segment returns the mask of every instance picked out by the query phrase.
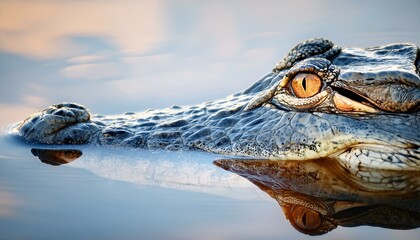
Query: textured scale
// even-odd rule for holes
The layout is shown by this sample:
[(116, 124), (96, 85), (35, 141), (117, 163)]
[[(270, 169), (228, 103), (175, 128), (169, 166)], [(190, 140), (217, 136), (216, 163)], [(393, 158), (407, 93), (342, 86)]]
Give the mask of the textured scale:
[[(282, 59), (273, 72), (267, 74), (248, 89), (224, 99), (191, 106), (180, 107), (176, 106), (160, 110), (150, 110), (140, 113), (128, 113), (117, 116), (90, 115), (87, 109), (77, 104), (65, 103), (52, 106), (33, 115), (17, 125), (13, 130), (15, 134), (29, 142), (52, 144), (81, 144), (86, 143), (112, 146), (170, 150), (189, 149), (196, 149), (233, 156), (244, 156), (263, 159), (282, 160), (302, 160), (332, 157), (339, 161), (381, 168), (412, 169), (420, 169), (419, 137), (420, 123), (420, 86), (418, 47), (412, 44), (395, 44), (371, 48), (341, 48), (324, 39), (312, 39), (299, 44)], [(323, 82), (322, 91), (311, 98), (298, 98), (290, 93), (287, 82), (300, 72), (319, 75)], [(377, 110), (374, 114), (342, 112), (334, 106), (333, 97), (338, 95), (352, 98)], [(365, 157), (355, 154), (359, 151), (366, 151)]]

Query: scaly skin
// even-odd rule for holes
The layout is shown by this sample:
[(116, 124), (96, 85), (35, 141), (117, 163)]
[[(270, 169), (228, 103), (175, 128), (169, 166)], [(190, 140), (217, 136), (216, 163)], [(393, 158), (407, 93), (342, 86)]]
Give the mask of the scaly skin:
[(245, 178), (257, 186), (278, 202), (286, 217), (295, 229), (303, 233), (311, 235), (317, 235), (324, 234), (334, 229), (338, 226), (351, 227), (365, 225), (396, 229), (411, 229), (420, 227), (420, 175), (414, 171), (398, 171), (363, 168), (358, 167), (354, 168), (344, 167), (334, 159), (327, 158), (307, 161), (283, 161), (226, 159), (214, 161), (216, 165)]
[[(52, 106), (33, 115), (16, 126), (13, 132), (29, 142), (49, 144), (92, 144), (133, 147), (151, 149), (196, 149), (233, 156), (244, 156), (262, 159), (281, 160), (303, 160), (325, 158), (332, 158), (349, 165), (362, 165), (377, 168), (420, 170), (420, 115), (419, 111), (420, 101), (419, 51), (417, 46), (410, 44), (394, 44), (370, 48), (341, 48), (324, 39), (311, 39), (297, 45), (276, 66), (273, 71), (265, 76), (248, 89), (224, 99), (195, 106), (179, 107), (175, 106), (164, 110), (152, 110), (136, 114), (130, 113), (117, 116), (91, 116), (85, 107), (75, 104), (65, 103)], [(321, 85), (319, 91), (313, 96), (298, 97), (292, 85), (301, 73), (318, 77)], [(305, 91), (311, 87), (306, 77), (301, 84)]]

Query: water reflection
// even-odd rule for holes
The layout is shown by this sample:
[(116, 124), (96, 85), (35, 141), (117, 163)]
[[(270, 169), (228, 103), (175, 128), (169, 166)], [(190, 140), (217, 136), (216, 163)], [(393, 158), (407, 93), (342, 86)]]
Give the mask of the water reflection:
[[(214, 155), (198, 156), (184, 151), (182, 160), (176, 157), (176, 153), (172, 152), (156, 155), (152, 152), (127, 151), (114, 149), (112, 152), (98, 151), (94, 149), (83, 149), (83, 158), (81, 149), (51, 149), (33, 148), (30, 152), (44, 163), (56, 166), (64, 164), (74, 167), (86, 169), (100, 176), (116, 180), (121, 180), (143, 185), (155, 185), (183, 190), (202, 192), (234, 198), (249, 199), (256, 196), (254, 190), (241, 176), (247, 179), (278, 202), (286, 217), (294, 228), (303, 233), (311, 235), (325, 234), (338, 226), (351, 227), (365, 225), (396, 229), (411, 229), (420, 227), (420, 173), (413, 171), (385, 171), (363, 168), (351, 169), (343, 166), (332, 159), (322, 159), (315, 161), (283, 161), (227, 159), (214, 161), (216, 165), (237, 175), (219, 173), (211, 164)], [(160, 155), (161, 159), (155, 157)]]
[(213, 165), (214, 155), (212, 154), (186, 151), (178, 152), (154, 151), (144, 151), (133, 149), (111, 149), (80, 146), (80, 149), (46, 148), (32, 148), (30, 153), (46, 164), (55, 166), (64, 165), (87, 170), (99, 176), (109, 179), (133, 183), (139, 185), (157, 186), (166, 188), (211, 194), (235, 199), (250, 200), (261, 199), (261, 195), (256, 187), (238, 175), (222, 171)]
[(74, 149), (46, 149), (32, 148), (31, 151), (32, 154), (37, 157), (44, 163), (55, 166), (60, 166), (58, 165), (66, 164), (75, 160), (82, 156), (82, 152), (80, 150)]
[(419, 172), (389, 171), (373, 170), (365, 168), (351, 169), (344, 167), (332, 159), (322, 159), (315, 161), (280, 161), (258, 160), (237, 160), (230, 159), (214, 161), (216, 165), (241, 176), (249, 180), (277, 201), (281, 207), (286, 217), (294, 228), (303, 233), (311, 235), (317, 235), (324, 234), (334, 229), (338, 226), (351, 227), (365, 225), (396, 229), (411, 229), (420, 227), (420, 176)]

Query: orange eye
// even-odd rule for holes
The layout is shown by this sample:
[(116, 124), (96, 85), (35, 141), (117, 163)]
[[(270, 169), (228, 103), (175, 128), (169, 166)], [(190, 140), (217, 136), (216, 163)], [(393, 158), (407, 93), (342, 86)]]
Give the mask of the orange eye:
[(293, 91), (297, 97), (302, 98), (306, 98), (311, 97), (318, 93), (320, 90), (322, 85), (322, 81), (321, 80), (317, 75), (308, 73), (300, 73), (295, 76), (292, 81), (291, 84)]
[(322, 223), (322, 219), (320, 214), (319, 213), (315, 211), (302, 206), (296, 205), (292, 208), (291, 212), (291, 216), (292, 218), (290, 220), (294, 221), (295, 225), (301, 229), (306, 230), (314, 230), (320, 227)]

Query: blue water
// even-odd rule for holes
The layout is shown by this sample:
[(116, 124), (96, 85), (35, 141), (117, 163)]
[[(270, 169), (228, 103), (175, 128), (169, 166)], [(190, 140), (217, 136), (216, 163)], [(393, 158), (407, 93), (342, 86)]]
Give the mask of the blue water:
[[(53, 166), (43, 163), (31, 154), (31, 149), (35, 147), (47, 147), (20, 144), (2, 136), (0, 146), (0, 213), (1, 239), (190, 239), (301, 239), (306, 237), (293, 229), (276, 202), (244, 179), (214, 166), (211, 162), (221, 156), (203, 153), (152, 151), (120, 149), (104, 149), (86, 146), (78, 147), (83, 153), (81, 157), (68, 164)], [(418, 239), (419, 230), (401, 231), (370, 227), (346, 228), (340, 227), (325, 236), (321, 239), (366, 239), (373, 236), (383, 239)]]

